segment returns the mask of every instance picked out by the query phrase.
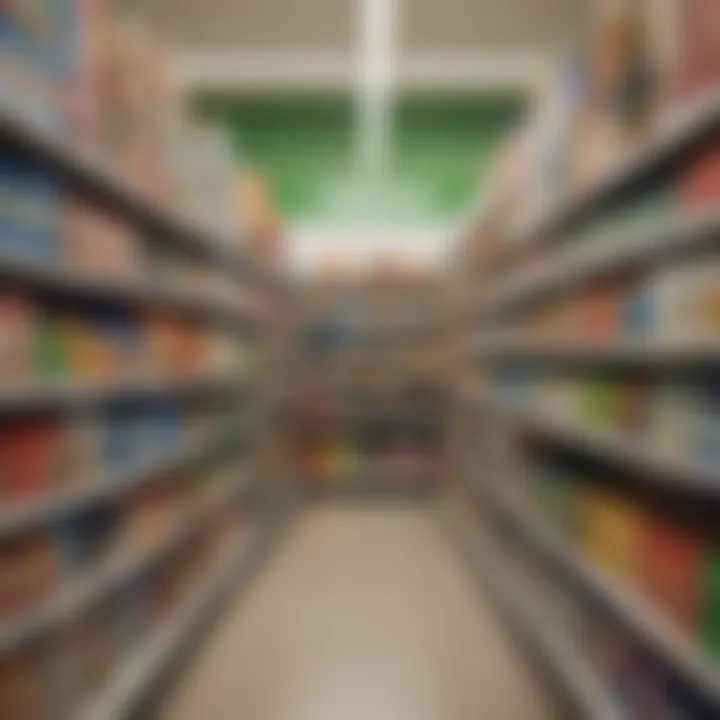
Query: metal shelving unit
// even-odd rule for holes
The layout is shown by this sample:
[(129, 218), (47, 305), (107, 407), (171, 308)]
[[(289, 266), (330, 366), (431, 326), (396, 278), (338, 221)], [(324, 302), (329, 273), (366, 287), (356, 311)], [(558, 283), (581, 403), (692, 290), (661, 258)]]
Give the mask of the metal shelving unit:
[(197, 297), (168, 288), (159, 287), (145, 280), (121, 280), (110, 278), (98, 278), (85, 271), (45, 265), (38, 262), (7, 255), (0, 255), (0, 281), (47, 295), (93, 302), (102, 302), (142, 309), (147, 308), (170, 311), (192, 319), (224, 325), (249, 333), (258, 330), (259, 320), (249, 310), (234, 306), (228, 302), (198, 295)]
[(277, 280), (262, 272), (250, 258), (232, 248), (230, 238), (217, 237), (192, 221), (149, 201), (118, 178), (107, 168), (102, 166), (93, 158), (69, 145), (65, 139), (51, 135), (4, 108), (0, 107), (0, 149), (7, 149), (35, 163), (57, 177), (61, 178), (68, 188), (98, 205), (114, 212), (145, 232), (149, 240), (173, 247), (193, 258), (220, 270), (229, 271), (237, 277), (271, 286), (278, 286)]
[(698, 647), (679, 632), (647, 602), (624, 587), (601, 569), (594, 566), (565, 542), (528, 514), (514, 507), (510, 501), (500, 499), (499, 494), (476, 486), (483, 503), (512, 528), (513, 536), (519, 538), (529, 551), (553, 572), (559, 572), (564, 581), (578, 588), (580, 592), (599, 602), (639, 640), (708, 699), (716, 710), (720, 712), (720, 669)]
[(556, 243), (562, 240), (570, 230), (576, 228), (594, 217), (600, 216), (617, 202), (638, 196), (648, 189), (675, 175), (684, 164), (687, 158), (716, 138), (720, 129), (720, 92), (713, 92), (671, 118), (612, 171), (596, 184), (574, 196), (564, 199), (547, 211), (510, 244), (509, 248), (499, 259), (505, 264), (526, 253), (530, 248), (542, 243)]
[(224, 490), (206, 507), (182, 523), (160, 547), (148, 553), (140, 552), (118, 558), (97, 569), (93, 568), (65, 585), (43, 603), (24, 614), (0, 625), (0, 653), (8, 653), (57, 627), (66, 619), (75, 617), (91, 608), (113, 593), (128, 585), (136, 577), (187, 548), (206, 526), (233, 501), (250, 492), (252, 485), (247, 479), (242, 479)]
[[(122, 220), (138, 234), (142, 242), (202, 267), (216, 278), (218, 292), (212, 296), (176, 289), (149, 276), (127, 279), (97, 276), (79, 268), (30, 260), (5, 253), (0, 254), (0, 283), (16, 292), (73, 307), (114, 306), (138, 311), (159, 311), (257, 343), (266, 342), (268, 316), (260, 314), (269, 299), (282, 300), (285, 287), (281, 279), (263, 269), (230, 238), (219, 237), (178, 212), (152, 202), (61, 137), (55, 137), (0, 106), (0, 149), (45, 172), (70, 194)], [(228, 511), (240, 506), (252, 516), (255, 530), (249, 539), (240, 531), (238, 545), (198, 584), (199, 592), (169, 614), (154, 634), (115, 668), (106, 685), (79, 716), (86, 720), (119, 720), (145, 716), (138, 703), (176, 663), (180, 655), (214, 615), (237, 583), (251, 574), (281, 524), (264, 478), (246, 457), (242, 477), (231, 468), (218, 492), (193, 511), (179, 513), (168, 536), (148, 547), (137, 543), (115, 548), (109, 556), (81, 567), (73, 573), (62, 572), (55, 590), (0, 622), (0, 654), (3, 658), (53, 634), (66, 622), (78, 620), (131, 583), (183, 556), (217, 521), (228, 518)], [(217, 457), (225, 464), (247, 445), (238, 436), (249, 431), (262, 414), (251, 400), (260, 384), (253, 368), (239, 374), (206, 376), (127, 377), (114, 383), (60, 381), (51, 385), (4, 386), (0, 392), (0, 420), (6, 424), (40, 416), (79, 418), (99, 410), (142, 407), (159, 402), (185, 407), (199, 401), (245, 411), (243, 421), (231, 414), (221, 416), (242, 427), (218, 427), (184, 443), (180, 439), (154, 456), (129, 458), (127, 467), (86, 479), (90, 483), (0, 507), (0, 540), (7, 541), (74, 519), (88, 510), (123, 502), (133, 491), (162, 481), (168, 485)], [(239, 282), (253, 291), (253, 303), (242, 301)]]
[(590, 345), (586, 343), (538, 343), (507, 339), (479, 343), (477, 357), (483, 363), (541, 366), (561, 366), (572, 370), (605, 369), (652, 370), (657, 369), (711, 369), (720, 365), (720, 342), (714, 341), (658, 342), (653, 340), (620, 342), (607, 345)]
[(206, 583), (175, 616), (137, 651), (125, 660), (110, 686), (80, 714), (80, 720), (118, 720), (129, 717), (142, 717), (143, 702), (151, 696), (154, 689), (160, 685), (168, 671), (181, 656), (190, 649), (200, 632), (216, 618), (218, 612), (239, 583), (249, 581), (261, 562), (278, 532), (278, 520), (270, 520), (260, 527), (254, 529), (250, 538), (241, 540), (233, 552), (221, 560), (210, 574)]
[(216, 449), (227, 444), (230, 433), (212, 433), (192, 441), (180, 448), (172, 448), (157, 456), (142, 459), (108, 477), (94, 478), (92, 483), (69, 491), (59, 492), (48, 497), (4, 507), (0, 510), (0, 538), (22, 533), (33, 527), (57, 521), (60, 518), (110, 502), (145, 484), (154, 482), (158, 476), (199, 463)]
[(211, 377), (203, 379), (178, 381), (143, 381), (106, 384), (73, 383), (44, 388), (0, 392), (0, 417), (21, 415), (55, 413), (64, 411), (143, 403), (161, 399), (172, 399), (183, 403), (203, 398), (240, 398), (248, 389), (248, 381), (233, 377)]
[[(509, 325), (529, 311), (571, 299), (584, 288), (610, 281), (648, 276), (664, 268), (720, 252), (720, 217), (716, 210), (693, 217), (667, 218), (653, 227), (651, 218), (637, 217), (610, 233), (600, 229), (584, 234), (586, 226), (671, 180), (707, 147), (720, 139), (720, 94), (715, 91), (645, 143), (622, 164), (593, 187), (551, 208), (541, 219), (509, 242), (478, 270), (484, 284), (482, 296), (462, 308), (468, 350), (464, 374), (459, 373), (454, 394), (456, 406), (496, 432), (503, 447), (484, 449), (493, 461), (471, 457), (462, 468), (466, 496), (490, 517), (487, 542), (497, 546), (500, 556), (510, 542), (551, 581), (594, 607), (599, 607), (688, 688), (700, 702), (720, 713), (720, 669), (694, 640), (680, 631), (656, 606), (600, 568), (591, 559), (505, 492), (505, 475), (517, 476), (520, 454), (541, 446), (569, 453), (589, 467), (595, 467), (642, 486), (644, 492), (705, 507), (719, 499), (720, 475), (717, 468), (673, 455), (636, 437), (605, 433), (514, 401), (509, 405), (493, 387), (494, 373), (520, 369), (522, 380), (528, 371), (574, 377), (589, 374), (649, 377), (659, 381), (676, 376), (701, 378), (720, 370), (720, 346), (714, 337), (649, 334), (602, 344), (577, 338), (540, 341)], [(582, 717), (621, 717), (602, 701), (611, 693), (593, 668), (553, 644), (553, 635), (562, 635), (562, 627), (543, 640), (546, 618), (527, 607), (523, 589), (501, 578), (503, 561), (482, 563), (482, 578), (517, 624), (519, 634), (531, 645), (540, 646), (539, 658), (577, 697), (577, 684), (595, 688), (577, 706)], [(481, 231), (491, 219), (492, 207), (476, 221)], [(590, 675), (589, 685), (577, 681), (583, 666)]]
[(720, 247), (720, 215), (714, 212), (698, 218), (676, 220), (673, 227), (646, 228), (639, 237), (632, 231), (608, 244), (590, 242), (567, 251), (560, 257), (491, 285), (479, 314), (486, 319), (521, 310), (534, 303), (563, 295), (589, 282), (602, 280), (636, 270), (653, 268), (707, 253)]
[(528, 593), (508, 572), (497, 544), (487, 532), (479, 533), (468, 526), (460, 528), (454, 520), (451, 527), (451, 539), (456, 543), (480, 582), (490, 593), (500, 612), (518, 636), (542, 663), (545, 670), (550, 673), (554, 682), (566, 703), (584, 717), (594, 720), (628, 720), (626, 715), (598, 680), (588, 662), (576, 649), (562, 627), (543, 616), (535, 602), (528, 602)]
[(712, 468), (666, 455), (658, 448), (615, 435), (604, 434), (585, 429), (577, 424), (534, 413), (511, 409), (498, 403), (493, 403), (493, 412), (511, 423), (517, 428), (547, 443), (570, 450), (596, 462), (611, 466), (617, 470), (644, 479), (646, 485), (667, 489), (708, 499), (720, 499), (720, 472)]

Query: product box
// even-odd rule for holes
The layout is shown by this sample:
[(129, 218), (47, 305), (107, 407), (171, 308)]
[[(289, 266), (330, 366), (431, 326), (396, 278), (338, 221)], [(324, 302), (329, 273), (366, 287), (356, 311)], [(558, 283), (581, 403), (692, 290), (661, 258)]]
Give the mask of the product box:
[(0, 292), (0, 389), (7, 391), (17, 390), (31, 383), (34, 375), (33, 360), (34, 350), (33, 346), (36, 321), (33, 304), (25, 297), (7, 292)]
[(74, 515), (59, 523), (56, 534), (59, 551), (69, 574), (83, 570), (96, 569), (108, 562), (122, 540), (125, 520), (121, 508), (114, 505), (96, 507)]
[(41, 308), (38, 314), (36, 332), (34, 367), (34, 372), (39, 383), (44, 384), (60, 383), (69, 380), (69, 356), (66, 332), (65, 319), (60, 315), (46, 308)]
[(66, 476), (67, 435), (63, 426), (57, 423), (44, 421), (21, 421), (11, 424), (3, 424), (0, 428), (0, 507), (43, 498), (57, 491)]
[(141, 345), (142, 340), (136, 317), (131, 314), (118, 311), (96, 309), (91, 312), (87, 311), (82, 315), (75, 315), (65, 320), (66, 335), (72, 376), (84, 382), (95, 382), (132, 381), (139, 373)]
[(50, 533), (34, 532), (21, 536), (3, 540), (0, 544), (0, 617), (12, 617), (30, 609), (34, 605), (49, 596), (60, 581), (61, 575), (60, 563)]
[(74, 52), (78, 22), (75, 0), (48, 0), (41, 3), (21, 0), (8, 5), (4, 4), (0, 13), (0, 106), (47, 132), (63, 134), (66, 129), (64, 94), (74, 72)]
[(49, 707), (47, 688), (48, 681), (45, 660), (42, 652), (34, 648), (30, 648), (0, 657), (0, 717), (4, 720), (45, 720)]
[(64, 248), (65, 262), (72, 267), (100, 277), (123, 279), (136, 279), (142, 274), (143, 264), (138, 240), (132, 230), (119, 219), (113, 218), (106, 213), (80, 200), (68, 201), (65, 212), (64, 236)]
[(618, 579), (632, 586), (641, 583), (646, 529), (642, 511), (631, 503), (606, 492), (597, 490), (591, 491), (586, 490), (583, 494), (583, 518), (585, 545), (589, 553), (598, 565)]
[(708, 544), (690, 531), (661, 519), (656, 519), (648, 524), (643, 577), (645, 590), (649, 600), (672, 622), (689, 636), (695, 638), (700, 633), (704, 592), (705, 571), (708, 555)]
[(176, 523), (176, 502), (172, 492), (165, 483), (156, 483), (135, 492), (129, 499), (129, 532), (131, 545), (140, 552), (151, 551), (162, 545), (171, 535)]
[(718, 23), (718, 9), (716, 0), (674, 0), (674, 16), (678, 50), (677, 95), (681, 102), (691, 102), (700, 98), (704, 93), (712, 91), (720, 81), (720, 27)]

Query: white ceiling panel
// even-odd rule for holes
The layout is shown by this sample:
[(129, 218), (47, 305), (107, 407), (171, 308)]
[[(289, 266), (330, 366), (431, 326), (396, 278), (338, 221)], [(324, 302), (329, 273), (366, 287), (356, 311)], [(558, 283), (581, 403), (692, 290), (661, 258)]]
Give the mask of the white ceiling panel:
[(333, 51), (351, 48), (354, 42), (356, 21), (355, 0), (149, 0), (149, 10), (157, 26), (163, 35), (180, 47), (195, 50), (225, 50), (274, 52)]
[(406, 52), (424, 51), (482, 52), (502, 50), (545, 50), (554, 49), (572, 39), (577, 39), (584, 26), (584, 19), (588, 4), (587, 0), (403, 0), (403, 15), (401, 41)]

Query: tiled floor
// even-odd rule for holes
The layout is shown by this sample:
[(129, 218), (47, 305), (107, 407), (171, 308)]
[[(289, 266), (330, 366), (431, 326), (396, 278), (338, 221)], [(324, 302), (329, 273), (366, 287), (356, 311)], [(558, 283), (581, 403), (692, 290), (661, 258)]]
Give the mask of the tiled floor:
[(557, 715), (521, 656), (498, 625), (495, 614), (440, 531), (431, 512), (409, 508), (325, 507), (308, 511), (299, 518), (249, 592), (243, 593), (179, 684), (165, 708), (162, 720), (550, 720)]

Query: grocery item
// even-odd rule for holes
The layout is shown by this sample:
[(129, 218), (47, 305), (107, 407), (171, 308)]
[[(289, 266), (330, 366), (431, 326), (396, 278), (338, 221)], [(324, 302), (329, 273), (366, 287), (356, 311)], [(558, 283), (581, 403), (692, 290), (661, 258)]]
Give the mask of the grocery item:
[(45, 531), (36, 531), (18, 537), (4, 538), (0, 544), (0, 618), (16, 616), (46, 598), (61, 580), (61, 569), (59, 560), (51, 534)]
[(0, 389), (5, 390), (16, 390), (31, 383), (33, 377), (34, 335), (36, 328), (36, 321), (33, 304), (25, 297), (12, 293), (0, 293)]
[(702, 619), (704, 569), (708, 553), (707, 542), (691, 531), (669, 521), (658, 518), (650, 522), (647, 530), (643, 580), (645, 591), (649, 599), (665, 616), (690, 637), (698, 637)]
[(42, 420), (25, 420), (0, 426), (0, 507), (41, 499), (49, 496), (61, 489), (67, 476), (68, 464), (68, 438), (66, 430), (60, 422)]

